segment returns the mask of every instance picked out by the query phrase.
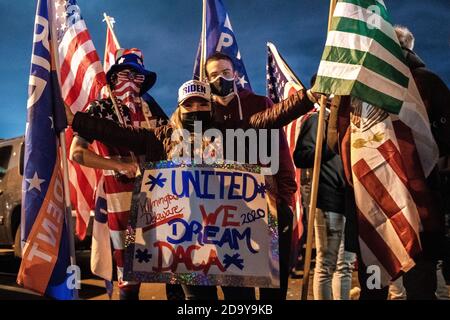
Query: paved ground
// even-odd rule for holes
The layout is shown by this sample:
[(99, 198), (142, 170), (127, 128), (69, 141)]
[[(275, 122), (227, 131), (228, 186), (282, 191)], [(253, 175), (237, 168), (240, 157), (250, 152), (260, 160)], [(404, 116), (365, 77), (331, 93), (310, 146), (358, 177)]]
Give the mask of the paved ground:
[[(42, 299), (42, 297), (36, 295), (31, 292), (20, 287), (16, 283), (16, 275), (19, 268), (19, 260), (14, 258), (13, 253), (9, 250), (0, 249), (0, 300), (9, 299), (19, 300), (24, 299)], [(104, 288), (104, 281), (93, 275), (89, 272), (89, 251), (82, 251), (77, 253), (77, 262), (80, 266), (82, 271), (82, 288), (80, 291), (80, 298), (91, 300), (105, 300), (109, 299)], [(166, 300), (165, 288), (165, 284), (150, 284), (146, 283), (141, 286), (140, 298), (144, 300)], [(300, 300), (301, 280), (300, 276), (299, 278), (290, 278), (288, 294), (288, 300)], [(356, 273), (353, 278), (353, 287), (358, 287)], [(118, 291), (116, 287), (112, 299), (118, 300)], [(311, 284), (310, 286), (308, 299), (313, 300)], [(312, 283), (312, 274), (309, 282)], [(221, 291), (218, 295), (222, 298)]]
[[(20, 265), (20, 261), (13, 257), (13, 253), (9, 250), (0, 249), (0, 300), (7, 299), (42, 299), (42, 298), (20, 287), (16, 283), (16, 275)], [(84, 299), (101, 300), (109, 299), (104, 288), (104, 281), (93, 275), (89, 272), (89, 251), (77, 252), (77, 261), (82, 270), (82, 288), (80, 292), (80, 298)], [(166, 299), (165, 288), (165, 284), (143, 284), (141, 288), (140, 298), (148, 300), (162, 300)], [(291, 279), (289, 286), (288, 299), (292, 300), (296, 300), (300, 299), (300, 291), (301, 279)], [(112, 299), (118, 299), (118, 290), (115, 288)], [(222, 297), (221, 291), (219, 294)], [(311, 296), (312, 299), (312, 291)]]

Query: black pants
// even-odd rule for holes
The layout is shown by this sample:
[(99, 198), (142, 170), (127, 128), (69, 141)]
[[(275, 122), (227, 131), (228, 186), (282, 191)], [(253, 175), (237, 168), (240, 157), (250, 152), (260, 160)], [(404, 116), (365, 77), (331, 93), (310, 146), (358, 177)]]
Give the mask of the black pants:
[(436, 300), (437, 278), (437, 261), (433, 259), (426, 259), (422, 258), (420, 259), (416, 259), (416, 265), (409, 271), (403, 276), (403, 284), (406, 290), (407, 300)]
[(280, 288), (275, 289), (271, 288), (260, 288), (260, 300), (286, 300), (290, 265), (290, 260), (292, 239), (293, 217), (292, 211), (287, 204), (282, 203), (277, 206), (278, 214), (279, 249), (280, 269)]
[[(407, 300), (435, 300), (436, 296), (435, 294), (437, 287), (437, 278), (436, 274), (437, 270), (437, 260), (429, 257), (422, 257), (415, 260), (416, 265), (409, 271), (403, 275), (403, 284), (406, 290)], [(370, 276), (366, 271), (366, 267), (360, 264), (358, 275), (361, 289), (360, 300), (387, 300), (389, 287), (387, 286), (380, 289), (371, 289), (367, 287), (367, 280)], [(358, 259), (361, 263), (360, 255), (358, 253)]]
[(166, 294), (167, 300), (178, 301), (185, 300), (185, 297), (183, 289), (181, 285), (177, 284), (166, 284)]

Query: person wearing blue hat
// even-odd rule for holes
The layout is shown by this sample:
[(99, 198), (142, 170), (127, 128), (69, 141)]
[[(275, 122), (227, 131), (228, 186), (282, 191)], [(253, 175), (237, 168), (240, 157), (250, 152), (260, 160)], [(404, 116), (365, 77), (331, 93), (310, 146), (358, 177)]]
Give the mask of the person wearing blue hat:
[[(83, 166), (103, 170), (103, 187), (106, 195), (108, 224), (114, 251), (114, 257), (117, 267), (118, 283), (120, 291), (120, 298), (125, 300), (138, 298), (140, 284), (136, 282), (128, 282), (123, 280), (123, 270), (125, 235), (131, 207), (131, 196), (134, 185), (134, 177), (133, 172), (136, 159), (131, 151), (126, 148), (116, 148), (99, 143), (95, 144), (99, 153), (94, 152), (89, 146), (93, 141), (78, 135), (73, 140), (70, 152), (70, 159)], [(155, 85), (157, 77), (155, 72), (150, 71), (145, 68), (141, 50), (134, 49), (119, 49), (116, 53), (116, 62), (106, 74), (109, 97), (92, 102), (86, 110), (88, 114), (94, 117), (112, 120), (119, 124), (141, 128), (154, 128), (167, 122), (167, 117), (153, 98), (146, 93)]]

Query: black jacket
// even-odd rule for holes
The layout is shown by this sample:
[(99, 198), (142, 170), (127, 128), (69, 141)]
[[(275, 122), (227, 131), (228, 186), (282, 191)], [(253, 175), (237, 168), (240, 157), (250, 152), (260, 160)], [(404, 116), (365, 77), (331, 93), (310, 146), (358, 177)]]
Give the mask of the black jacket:
[(426, 107), (431, 126), (431, 130), (438, 146), (441, 156), (450, 156), (450, 92), (447, 86), (442, 79), (426, 67), (425, 63), (411, 50), (403, 48), (403, 50), (406, 60), (406, 62), (411, 71), (423, 101)]
[[(317, 207), (324, 211), (330, 211), (343, 214), (345, 213), (345, 180), (342, 162), (339, 155), (331, 150), (324, 140), (322, 155), (322, 160), (318, 190)], [(314, 164), (316, 137), (318, 122), (318, 114), (314, 112), (303, 124), (298, 138), (296, 147), (293, 156), (295, 165), (300, 168), (312, 168)]]

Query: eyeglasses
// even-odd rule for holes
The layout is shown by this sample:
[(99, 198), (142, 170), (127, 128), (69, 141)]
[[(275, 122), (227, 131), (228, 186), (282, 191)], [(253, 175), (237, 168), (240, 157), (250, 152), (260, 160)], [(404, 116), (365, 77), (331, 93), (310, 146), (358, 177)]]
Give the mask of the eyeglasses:
[(124, 70), (117, 73), (117, 81), (133, 81), (138, 83), (142, 83), (145, 79), (145, 76), (135, 71), (129, 70)]

